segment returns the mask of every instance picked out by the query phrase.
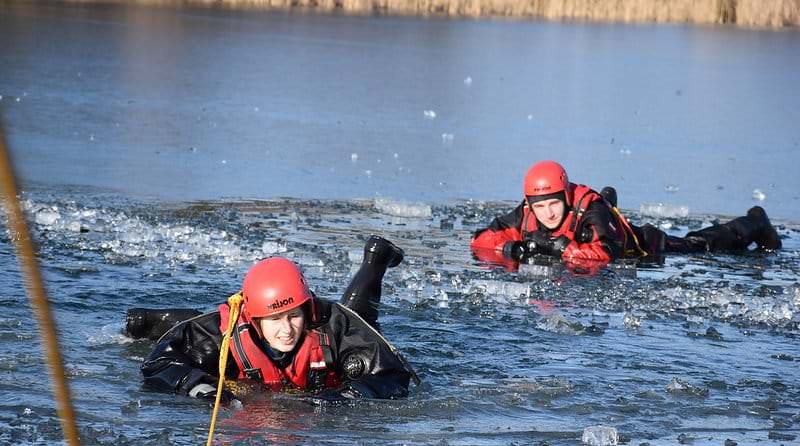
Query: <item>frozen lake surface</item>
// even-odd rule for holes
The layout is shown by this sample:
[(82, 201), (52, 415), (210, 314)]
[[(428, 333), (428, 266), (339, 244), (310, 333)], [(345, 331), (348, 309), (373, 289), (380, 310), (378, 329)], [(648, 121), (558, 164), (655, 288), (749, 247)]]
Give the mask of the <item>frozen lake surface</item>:
[[(40, 259), (56, 315), (84, 444), (197, 444), (205, 441), (210, 411), (204, 403), (142, 389), (138, 366), (153, 344), (120, 336), (125, 311), (132, 306), (211, 308), (238, 289), (243, 274), (256, 259), (277, 254), (299, 261), (317, 295), (337, 300), (359, 261), (368, 234), (382, 234), (406, 250), (406, 261), (386, 275), (381, 324), (388, 338), (405, 353), (424, 381), (407, 400), (320, 407), (282, 395), (258, 395), (244, 401), (244, 409), (222, 411), (218, 438), (231, 444), (577, 445), (595, 438), (631, 444), (791, 444), (800, 438), (800, 284), (800, 195), (795, 167), (800, 159), (796, 78), (800, 73), (800, 34), (721, 28), (335, 17), (206, 10), (6, 3), (0, 13), (0, 111), (24, 186), (23, 203), (40, 249)], [(652, 221), (676, 236), (760, 203), (776, 221), (785, 249), (773, 254), (672, 256), (662, 265), (614, 264), (597, 276), (579, 276), (555, 264), (527, 265), (514, 273), (476, 262), (467, 249), (471, 232), (516, 204), (527, 165), (544, 157), (563, 161), (575, 181), (618, 187), (622, 209), (636, 222)], [(0, 444), (52, 444), (62, 438), (32, 320), (7, 230), (1, 231), (0, 248)]]
[(0, 53), (0, 106), (24, 179), (56, 184), (96, 185), (131, 193), (181, 199), (213, 199), (224, 197), (372, 198), (380, 196), (432, 203), (454, 199), (517, 200), (526, 168), (539, 159), (557, 159), (566, 166), (572, 179), (599, 188), (609, 184), (618, 188), (622, 207), (636, 209), (643, 203), (660, 202), (686, 206), (694, 213), (742, 214), (754, 203), (764, 204), (771, 216), (797, 219), (800, 214), (800, 182), (794, 168), (800, 163), (800, 90), (800, 32), (748, 31), (723, 27), (541, 23), (504, 21), (456, 21), (271, 14), (252, 12), (11, 4), (0, 11), (4, 37)]

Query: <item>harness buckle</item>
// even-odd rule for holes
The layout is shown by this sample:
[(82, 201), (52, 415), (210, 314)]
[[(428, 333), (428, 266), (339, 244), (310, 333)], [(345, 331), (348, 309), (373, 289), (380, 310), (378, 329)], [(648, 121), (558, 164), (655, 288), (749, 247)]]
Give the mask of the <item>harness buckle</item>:
[(251, 368), (249, 369), (245, 369), (244, 372), (247, 377), (254, 380), (258, 382), (262, 382), (263, 380), (263, 376), (262, 372), (260, 368)]

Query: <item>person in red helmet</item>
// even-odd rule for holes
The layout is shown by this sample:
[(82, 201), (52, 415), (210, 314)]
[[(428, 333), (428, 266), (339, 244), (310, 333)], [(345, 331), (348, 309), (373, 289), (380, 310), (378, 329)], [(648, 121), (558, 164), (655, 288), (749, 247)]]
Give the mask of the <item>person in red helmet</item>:
[(669, 236), (649, 223), (639, 227), (629, 223), (616, 207), (616, 192), (611, 188), (605, 188), (599, 193), (584, 185), (571, 183), (564, 168), (556, 161), (542, 161), (531, 166), (524, 179), (522, 203), (509, 213), (494, 219), (488, 227), (477, 231), (471, 241), (470, 247), (480, 260), (517, 261), (538, 254), (555, 256), (569, 262), (594, 261), (604, 263), (623, 257), (659, 256), (665, 252), (743, 251), (755, 242), (761, 249), (773, 250), (781, 248), (781, 241), (763, 209), (758, 206), (751, 208), (746, 215), (726, 223), (691, 232), (684, 237)]
[[(403, 260), (403, 251), (385, 239), (373, 235), (367, 242), (363, 263), (338, 304), (319, 299), (310, 291), (298, 266), (287, 258), (275, 257), (260, 261), (250, 269), (243, 280), (241, 313), (235, 323), (225, 375), (230, 379), (249, 380), (273, 391), (295, 391), (329, 400), (361, 397), (391, 399), (407, 396), (410, 378), (419, 381), (414, 371), (401, 355), (379, 334), (377, 322), (382, 280), (387, 268), (397, 266)], [(196, 316), (178, 323), (161, 335), (156, 346), (143, 362), (141, 369), (146, 386), (157, 390), (210, 399), (216, 397), (221, 339), (228, 326), (231, 308), (224, 302), (213, 312)], [(157, 310), (133, 309), (128, 312), (126, 332), (133, 337), (157, 337), (163, 329), (162, 320), (173, 314), (186, 317), (186, 310)]]

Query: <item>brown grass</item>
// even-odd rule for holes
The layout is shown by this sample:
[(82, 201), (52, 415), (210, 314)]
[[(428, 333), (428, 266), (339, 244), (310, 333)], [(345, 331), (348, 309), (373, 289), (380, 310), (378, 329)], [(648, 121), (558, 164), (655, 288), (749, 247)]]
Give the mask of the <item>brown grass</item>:
[[(619, 22), (658, 22), (716, 24), (732, 24), (748, 27), (764, 27), (775, 28), (800, 26), (800, 0), (136, 0), (140, 3), (171, 5), (203, 5), (230, 8), (248, 8), (288, 10), (297, 9), (325, 12), (340, 11), (351, 14), (378, 14), (467, 17), (504, 17), (537, 18), (551, 20), (577, 20)], [(89, 2), (102, 0), (72, 0)]]

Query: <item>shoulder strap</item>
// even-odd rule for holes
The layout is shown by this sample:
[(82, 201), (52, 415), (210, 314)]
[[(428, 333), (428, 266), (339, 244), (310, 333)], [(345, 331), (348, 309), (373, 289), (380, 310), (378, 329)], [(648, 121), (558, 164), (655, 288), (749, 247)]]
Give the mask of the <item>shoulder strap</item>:
[(237, 326), (233, 333), (233, 346), (242, 363), (244, 369), (243, 373), (250, 378), (259, 382), (263, 382), (263, 376), (260, 368), (253, 368), (251, 360), (250, 360), (242, 343), (240, 332), (244, 330), (248, 330), (250, 328), (250, 324), (244, 323)]
[[(569, 231), (573, 234), (577, 228), (578, 221), (581, 219), (586, 210), (588, 206), (584, 207), (583, 205), (586, 198), (591, 196), (594, 192), (593, 190), (589, 190), (582, 195), (576, 205), (573, 209), (573, 218), (570, 224)], [(589, 199), (590, 204), (593, 200)]]
[(319, 337), (319, 344), (322, 351), (323, 357), (326, 364), (328, 368), (334, 367), (335, 361), (328, 334), (321, 331), (315, 330)]

